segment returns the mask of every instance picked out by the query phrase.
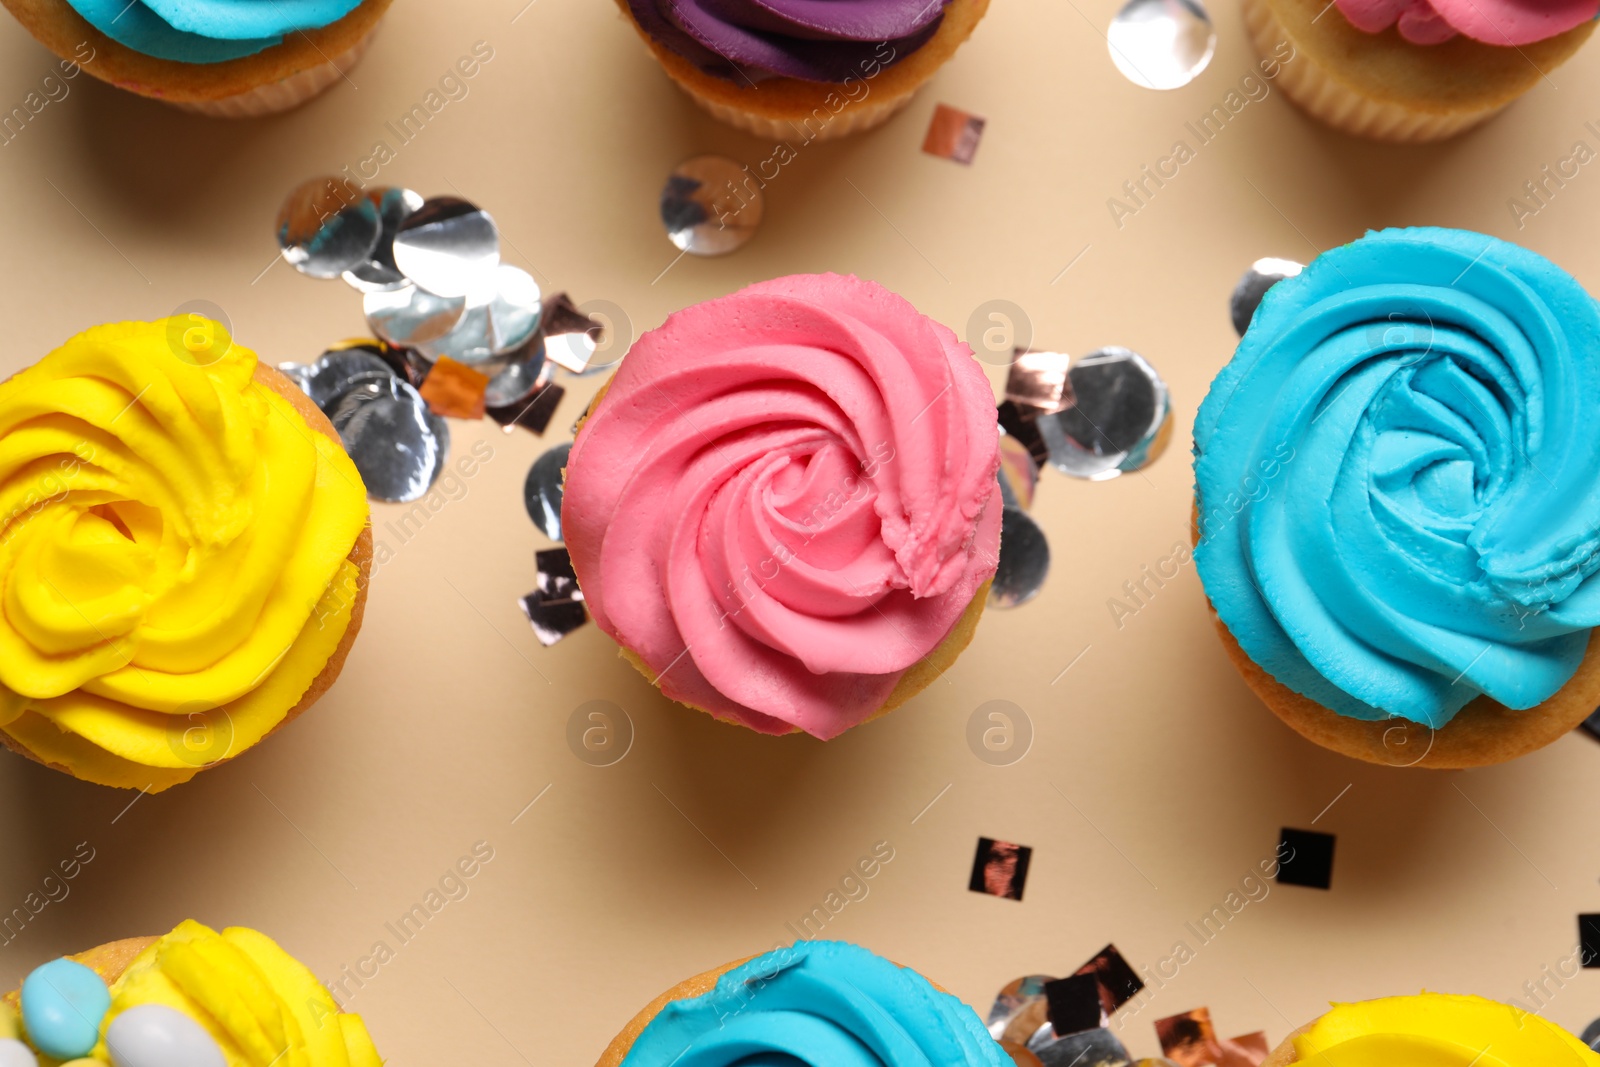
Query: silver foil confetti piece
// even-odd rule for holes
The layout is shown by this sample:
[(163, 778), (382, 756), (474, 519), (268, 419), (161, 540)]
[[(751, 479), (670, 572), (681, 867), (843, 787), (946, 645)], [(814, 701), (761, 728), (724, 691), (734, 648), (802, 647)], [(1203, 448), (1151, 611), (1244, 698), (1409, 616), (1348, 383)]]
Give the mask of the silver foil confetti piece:
[(1044, 1067), (1129, 1067), (1131, 1059), (1125, 1047), (1109, 1029), (1095, 1028), (1059, 1038), (1041, 1047), (1032, 1048)]
[(999, 479), (1003, 503), (1007, 506), (1026, 511), (1031, 507), (1038, 478), (1038, 463), (1020, 441), (1002, 431), (1000, 437), (1000, 456)]
[(764, 197), (756, 181), (738, 161), (721, 156), (706, 155), (684, 160), (669, 174), (660, 196), (660, 216), (671, 242), (682, 251), (696, 256), (716, 256), (729, 253), (744, 245), (758, 229), (764, 212)]
[(1580, 1039), (1593, 1050), (1600, 1051), (1600, 1018), (1596, 1018), (1585, 1028)]
[(1303, 265), (1293, 260), (1268, 257), (1256, 260), (1241, 277), (1230, 297), (1229, 304), (1230, 316), (1236, 332), (1242, 337), (1248, 329), (1256, 310), (1270, 288), (1283, 279), (1296, 276), (1303, 270)]
[(393, 257), (399, 271), (415, 285), (441, 297), (463, 297), (492, 290), (500, 260), (499, 231), (490, 215), (467, 201), (452, 197), (429, 198), (401, 223), (393, 241)]
[(378, 337), (396, 346), (415, 347), (447, 336), (460, 324), (467, 308), (465, 297), (444, 297), (410, 284), (396, 289), (369, 291), (363, 297), (363, 308), (368, 325)]
[(525, 507), (534, 523), (551, 541), (562, 542), (561, 509), (563, 494), (563, 474), (571, 447), (570, 442), (552, 447), (540, 455), (531, 466), (525, 481), (524, 492)]
[(1200, 0), (1127, 0), (1114, 17), (1106, 34), (1111, 57), (1116, 67), (1129, 81), (1146, 88), (1161, 90), (1177, 89), (1193, 81), (1209, 64), (1215, 52), (1217, 36), (1208, 13)]
[(353, 386), (335, 401), (327, 413), (363, 480), (371, 497), (390, 502), (410, 502), (424, 495), (442, 471), (449, 449), (449, 428), (444, 419), (432, 413), (416, 389), (395, 376), (384, 380), (365, 380)]
[(346, 283), (363, 292), (397, 288), (408, 282), (394, 260), (393, 242), (400, 225), (424, 204), (423, 196), (411, 190), (394, 186), (368, 189), (365, 194), (379, 215), (380, 232), (374, 247), (366, 260), (345, 271), (342, 276)]
[(311, 368), (307, 365), (291, 361), (278, 363), (276, 369), (291, 380), (302, 392), (310, 396), (311, 390)]
[(554, 365), (545, 358), (541, 339), (535, 338), (524, 349), (518, 358), (507, 364), (492, 377), (485, 391), (485, 404), (488, 409), (502, 409), (526, 405), (551, 384), (554, 376)]
[[(1595, 740), (1600, 741), (1600, 710), (1596, 710), (1577, 727)], [(1600, 1019), (1596, 1019), (1595, 1025), (1600, 1028)], [(1597, 1035), (1600, 1035), (1600, 1030), (1597, 1030)]]
[(1001, 989), (986, 1021), (988, 1031), (996, 1040), (1027, 1047), (1041, 1034), (1043, 1042), (1054, 1038), (1048, 1019), (1048, 1006), (1044, 991), (1045, 985), (1056, 980), (1051, 976), (1032, 975), (1013, 980)]
[(483, 364), (526, 345), (538, 329), (542, 311), (539, 288), (532, 276), (519, 268), (502, 264), (494, 271), (494, 289), (467, 297), (467, 305), (459, 323), (445, 336), (418, 344), (417, 349), (430, 361), (446, 356), (469, 365)]
[(336, 277), (369, 257), (379, 238), (381, 225), (377, 209), (350, 181), (341, 178), (325, 177), (304, 181), (290, 193), (280, 209), (275, 228), (282, 257), (303, 274), (325, 279)]
[(380, 381), (396, 377), (394, 369), (378, 355), (359, 347), (327, 351), (307, 368), (308, 372), (305, 390), (314, 403), (326, 412), (339, 397), (356, 385), (368, 381)]
[(1171, 403), (1167, 387), (1150, 363), (1130, 349), (1112, 346), (1100, 349), (1073, 363), (1068, 375), (1072, 404), (1057, 414), (1040, 417), (1034, 421), (1049, 453), (1050, 464), (1067, 475), (1100, 481), (1146, 466), (1163, 451), (1171, 435)]
[(543, 312), (542, 333), (546, 357), (558, 366), (574, 374), (583, 374), (600, 368), (591, 366), (604, 326), (577, 309), (565, 291), (553, 295), (545, 301)]
[(1014, 608), (1029, 600), (1039, 592), (1048, 574), (1050, 561), (1048, 541), (1041, 527), (1026, 513), (1015, 507), (1004, 507), (1002, 511), (1002, 525), (998, 567), (989, 593), (988, 606), (1004, 609)]
[(1019, 351), (1009, 368), (1004, 397), (1021, 407), (1042, 414), (1058, 412), (1069, 403), (1068, 376), (1069, 358), (1065, 353), (1037, 351)]

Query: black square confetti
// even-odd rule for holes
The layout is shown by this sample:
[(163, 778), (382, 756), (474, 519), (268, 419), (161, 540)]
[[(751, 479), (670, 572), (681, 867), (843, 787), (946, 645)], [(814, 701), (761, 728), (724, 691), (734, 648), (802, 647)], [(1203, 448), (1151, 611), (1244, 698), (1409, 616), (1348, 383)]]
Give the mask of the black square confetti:
[(1004, 400), (997, 407), (998, 422), (1008, 435), (1014, 437), (1025, 447), (1036, 462), (1042, 466), (1048, 461), (1049, 451), (1034, 417), (1037, 413), (1018, 405), (1014, 400)]
[(1582, 966), (1586, 968), (1600, 968), (1600, 914), (1591, 913), (1578, 915), (1579, 939)]
[(519, 603), (541, 644), (549, 647), (588, 621), (588, 615), (568, 552), (563, 546), (536, 552), (537, 588), (520, 599)]
[(969, 890), (1018, 901), (1022, 900), (1032, 849), (1026, 846), (980, 837), (971, 873)]
[(1043, 986), (1048, 1006), (1048, 1016), (1053, 1030), (1059, 1038), (1100, 1027), (1102, 1023), (1102, 1008), (1098, 985), (1093, 974), (1076, 974), (1063, 979), (1048, 982)]
[(1145, 984), (1112, 943), (1108, 944), (1093, 957), (1082, 965), (1074, 974), (1092, 976), (1096, 979), (1103, 1012), (1106, 1019), (1141, 990)]
[(1330, 886), (1335, 842), (1334, 835), (1285, 827), (1281, 831), (1279, 850), (1279, 868), (1275, 880), (1280, 884), (1295, 885), (1327, 890)]
[(546, 601), (582, 600), (583, 596), (578, 587), (575, 573), (568, 550), (562, 547), (537, 551), (535, 556), (539, 596)]
[(504, 428), (519, 426), (541, 436), (547, 428), (565, 392), (562, 386), (552, 383), (539, 390), (531, 399), (516, 404), (503, 407), (487, 407), (486, 414)]

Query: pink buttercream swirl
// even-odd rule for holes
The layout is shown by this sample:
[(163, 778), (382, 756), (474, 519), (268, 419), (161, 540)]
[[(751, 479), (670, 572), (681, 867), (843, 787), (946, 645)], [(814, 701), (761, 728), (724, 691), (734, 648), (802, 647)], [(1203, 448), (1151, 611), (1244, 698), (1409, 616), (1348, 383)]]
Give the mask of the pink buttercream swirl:
[(1487, 44), (1507, 47), (1525, 45), (1554, 37), (1595, 18), (1600, 11), (1600, 0), (1337, 0), (1339, 9), (1352, 25), (1366, 33), (1379, 33), (1396, 24), (1404, 39), (1418, 45), (1439, 44), (1460, 34)]
[(888, 290), (857, 278), (827, 274), (779, 278), (676, 313), (636, 342), (572, 446), (561, 520), (587, 606), (600, 627), (644, 660), (666, 696), (769, 734), (805, 731), (826, 740), (881, 709), (903, 673), (941, 644), (996, 566), (1000, 524), (997, 414), (988, 382), (966, 345)]

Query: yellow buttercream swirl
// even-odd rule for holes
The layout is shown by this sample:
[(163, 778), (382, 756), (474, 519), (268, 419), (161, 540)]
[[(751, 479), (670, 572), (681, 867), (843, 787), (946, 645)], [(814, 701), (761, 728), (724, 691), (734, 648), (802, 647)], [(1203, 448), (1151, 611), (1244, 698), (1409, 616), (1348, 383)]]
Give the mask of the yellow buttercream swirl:
[(187, 780), (203, 766), (249, 748), (280, 723), (326, 665), (349, 625), (360, 573), (348, 557), (368, 518), (365, 490), (354, 465), (335, 441), (311, 428), (289, 402), (254, 379), (258, 358), (217, 323), (193, 317), (93, 327), (0, 386), (0, 730), (38, 757), (100, 784), (157, 791)]
[(230, 1067), (381, 1067), (382, 1062), (359, 1015), (341, 1013), (336, 1002), (310, 971), (264, 934), (238, 926), (219, 932), (188, 919), (144, 950), (111, 987), (112, 1005), (101, 1027), (102, 1040), (91, 1055), (97, 1060), (111, 1061), (103, 1039), (108, 1026), (122, 1012), (142, 1004), (161, 1003), (194, 1018), (216, 1039)]
[(1335, 1006), (1293, 1041), (1300, 1067), (1600, 1067), (1600, 1057), (1571, 1034), (1540, 1017), (1516, 1007), (1472, 996), (1425, 993)]

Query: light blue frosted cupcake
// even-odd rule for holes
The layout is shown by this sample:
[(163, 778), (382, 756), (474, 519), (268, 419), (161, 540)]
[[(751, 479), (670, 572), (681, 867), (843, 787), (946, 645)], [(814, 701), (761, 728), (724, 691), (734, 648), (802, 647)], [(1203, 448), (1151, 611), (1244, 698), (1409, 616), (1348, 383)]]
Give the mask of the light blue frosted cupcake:
[(760, 1064), (785, 1064), (794, 1067), (1012, 1067), (1012, 1062), (969, 1007), (916, 974), (855, 945), (839, 942), (803, 942), (690, 978), (650, 1003), (612, 1042), (596, 1067), (730, 1067)]
[(1600, 704), (1600, 656), (1590, 655), (1592, 631), (1600, 619), (1600, 517), (1600, 306), (1571, 276), (1535, 253), (1480, 233), (1422, 227), (1382, 231), (1321, 255), (1298, 276), (1273, 286), (1200, 409), (1195, 427), (1197, 568), (1237, 665), (1258, 694), (1295, 729), (1320, 744), (1375, 763), (1465, 768), (1510, 759), (1565, 735)]
[(61, 79), (71, 79), (83, 71), (126, 90), (218, 117), (248, 117), (284, 111), (302, 104), (347, 76), (348, 71), (360, 58), (391, 0), (0, 0), (34, 36), (61, 57)]

